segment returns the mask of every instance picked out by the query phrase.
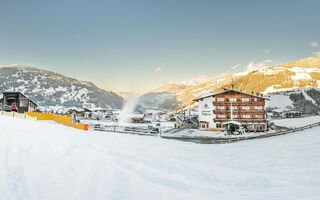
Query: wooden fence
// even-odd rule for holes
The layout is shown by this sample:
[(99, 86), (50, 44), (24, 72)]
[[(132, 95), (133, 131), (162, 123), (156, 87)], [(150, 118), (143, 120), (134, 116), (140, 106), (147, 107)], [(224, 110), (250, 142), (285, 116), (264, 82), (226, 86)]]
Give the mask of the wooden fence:
[(35, 117), (30, 117), (29, 115), (21, 113), (13, 112), (0, 111), (0, 115), (2, 115), (10, 117), (22, 119), (37, 120)]

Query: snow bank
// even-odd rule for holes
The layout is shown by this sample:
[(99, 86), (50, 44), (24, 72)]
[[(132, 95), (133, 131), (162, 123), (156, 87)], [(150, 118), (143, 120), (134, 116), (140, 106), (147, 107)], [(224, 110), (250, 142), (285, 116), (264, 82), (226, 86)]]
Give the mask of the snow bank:
[(116, 134), (97, 132), (87, 132), (59, 125), (52, 122), (29, 121), (4, 117), (0, 116), (0, 195), (2, 199), (107, 199), (223, 199), (319, 199), (320, 195), (320, 160), (319, 156), (320, 128), (313, 129), (298, 133), (264, 139), (217, 145), (204, 145), (163, 139), (155, 137)]
[(318, 115), (319, 116), (314, 116), (299, 118), (294, 118), (282, 119), (272, 120), (273, 123), (278, 126), (289, 127), (294, 127), (296, 128), (308, 125), (315, 123), (320, 122), (320, 116)]

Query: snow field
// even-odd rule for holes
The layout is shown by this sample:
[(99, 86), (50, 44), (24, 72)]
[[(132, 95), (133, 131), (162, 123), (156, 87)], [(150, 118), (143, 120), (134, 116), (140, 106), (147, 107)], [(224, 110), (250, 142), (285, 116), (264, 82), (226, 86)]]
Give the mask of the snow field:
[(0, 116), (0, 199), (170, 199), (291, 199), (320, 199), (320, 160), (319, 156), (320, 128), (315, 128), (303, 132), (270, 138), (218, 145), (214, 144), (208, 145), (169, 140), (164, 140), (160, 138), (131, 135), (125, 135), (101, 132), (87, 132), (67, 127), (51, 122), (22, 120)]
[(295, 128), (297, 128), (309, 125), (315, 123), (320, 122), (320, 115), (316, 115), (318, 116), (312, 116), (300, 118), (293, 118), (277, 119), (270, 121), (272, 122), (276, 125), (279, 126)]

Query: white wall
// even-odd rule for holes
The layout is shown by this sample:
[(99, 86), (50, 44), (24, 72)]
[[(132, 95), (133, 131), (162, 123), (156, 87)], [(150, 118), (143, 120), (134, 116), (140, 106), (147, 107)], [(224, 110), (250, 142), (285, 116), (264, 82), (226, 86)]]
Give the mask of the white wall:
[(202, 99), (204, 100), (199, 100), (198, 104), (199, 114), (199, 121), (204, 121), (209, 123), (209, 128), (216, 128), (216, 125), (213, 120), (214, 120), (215, 116), (213, 113), (213, 97), (209, 97), (207, 98)]

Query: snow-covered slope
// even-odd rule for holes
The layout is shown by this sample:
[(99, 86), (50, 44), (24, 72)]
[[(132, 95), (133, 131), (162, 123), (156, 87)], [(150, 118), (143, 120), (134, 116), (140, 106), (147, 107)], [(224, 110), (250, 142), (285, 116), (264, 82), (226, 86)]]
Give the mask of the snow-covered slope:
[(121, 108), (124, 99), (115, 93), (106, 91), (95, 86), (92, 82), (80, 81), (52, 72), (30, 67), (15, 65), (7, 66), (0, 67), (0, 92), (5, 91), (18, 91), (22, 92), (30, 98), (34, 99), (40, 106), (65, 106), (70, 107), (74, 106), (79, 107), (104, 107)]
[(143, 95), (139, 97), (138, 106), (140, 106), (143, 110), (150, 109), (167, 110), (171, 110), (176, 108), (181, 104), (177, 99), (177, 95), (173, 93), (163, 92), (160, 92), (156, 93), (148, 93)]
[(153, 137), (96, 132), (86, 132), (49, 122), (29, 121), (4, 117), (0, 116), (0, 199), (53, 199), (76, 199), (80, 200), (93, 199), (173, 199), (177, 200), (195, 199), (199, 200), (210, 199), (268, 199), (283, 199), (298, 200), (303, 199), (316, 200), (320, 198), (320, 156), (320, 128), (316, 128), (303, 132), (270, 138), (217, 145), (218, 144), (204, 145), (172, 140), (165, 140), (157, 137)]
[(266, 106), (272, 108), (277, 108), (284, 109), (288, 107), (289, 106), (293, 107), (293, 103), (290, 99), (289, 95), (274, 94), (269, 96), (269, 100), (266, 102)]
[[(291, 90), (295, 88), (314, 87), (319, 87), (320, 79), (320, 58), (313, 58), (308, 58), (276, 66), (264, 67), (259, 69), (251, 70), (240, 73), (219, 76), (197, 84), (186, 85), (178, 91), (176, 91), (178, 101), (183, 103), (178, 110), (184, 107), (193, 107), (197, 105), (192, 100), (199, 97), (204, 93), (212, 93), (222, 91), (222, 87), (229, 87), (232, 79), (238, 87), (244, 91), (249, 93), (253, 92), (268, 93)], [(164, 93), (166, 84), (158, 88)], [(169, 88), (175, 88), (172, 82)]]

